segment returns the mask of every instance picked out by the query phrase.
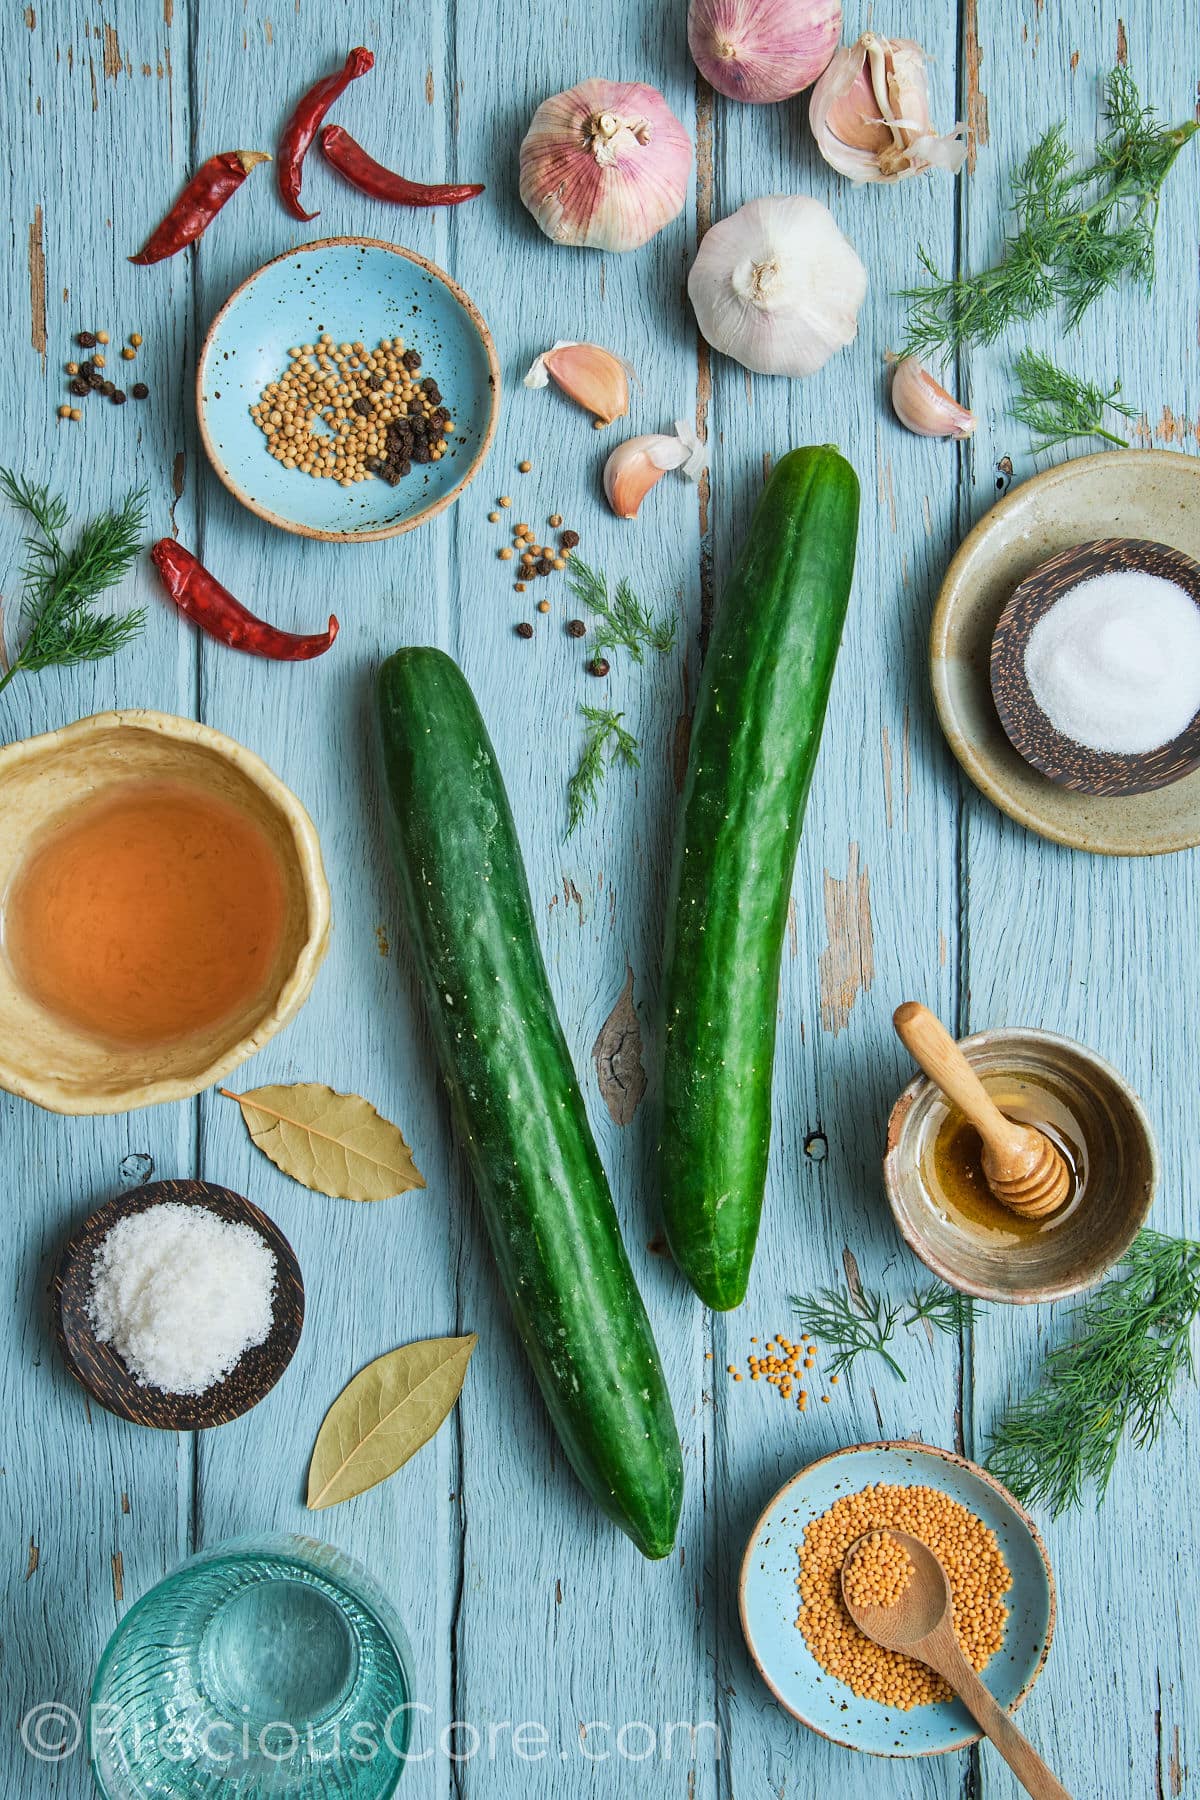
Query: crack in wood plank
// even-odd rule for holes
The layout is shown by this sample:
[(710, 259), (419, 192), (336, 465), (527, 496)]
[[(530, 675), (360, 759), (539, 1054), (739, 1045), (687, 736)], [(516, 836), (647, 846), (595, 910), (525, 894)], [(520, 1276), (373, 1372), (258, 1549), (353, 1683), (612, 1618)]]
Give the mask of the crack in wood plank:
[(989, 143), (988, 101), (980, 86), (980, 72), (983, 58), (978, 29), (978, 0), (966, 0), (964, 16), (964, 49), (967, 85), (968, 171), (974, 173), (978, 148)]
[(846, 880), (840, 880), (824, 871), (824, 905), (828, 945), (819, 958), (818, 970), (821, 1026), (835, 1037), (847, 1027), (859, 994), (869, 990), (874, 980), (873, 935), (870, 905), (869, 872), (865, 866), (859, 871), (860, 850), (857, 841), (849, 846)]
[(41, 359), (44, 371), (46, 366), (47, 345), (46, 294), (46, 267), (44, 249), (43, 210), (40, 204), (35, 207), (28, 235), (28, 258), (31, 317), (31, 343)]

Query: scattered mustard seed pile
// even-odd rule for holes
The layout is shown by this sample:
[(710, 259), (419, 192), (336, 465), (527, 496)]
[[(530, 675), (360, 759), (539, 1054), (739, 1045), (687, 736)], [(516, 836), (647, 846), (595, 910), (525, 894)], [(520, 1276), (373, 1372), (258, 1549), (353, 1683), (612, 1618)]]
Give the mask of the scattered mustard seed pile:
[(250, 413), (266, 438), (269, 453), (285, 467), (319, 478), (333, 478), (344, 488), (377, 475), (394, 487), (417, 464), (440, 461), (456, 427), (443, 405), (439, 388), (433, 377), (418, 378), (422, 357), (399, 338), (384, 339), (370, 352), (361, 341), (336, 344), (327, 332), (315, 342), (289, 348), (290, 364), (280, 379), (267, 384)]
[[(932, 1549), (946, 1569), (953, 1598), (955, 1632), (971, 1666), (981, 1672), (1003, 1643), (1008, 1610), (1002, 1601), (1013, 1580), (993, 1531), (966, 1507), (932, 1487), (877, 1484), (841, 1498), (807, 1526), (799, 1551), (801, 1607), (796, 1622), (819, 1665), (859, 1696), (904, 1710), (953, 1698), (942, 1679), (913, 1659), (886, 1650), (861, 1634), (849, 1619), (841, 1595), (841, 1567), (849, 1547), (865, 1533), (885, 1537), (889, 1526), (908, 1532)], [(882, 1572), (886, 1557), (866, 1565), (863, 1580), (887, 1585), (895, 1575)]]
[[(807, 1336), (803, 1336), (798, 1345), (780, 1334), (767, 1339), (762, 1353), (750, 1353), (747, 1360), (751, 1381), (764, 1380), (775, 1388), (783, 1400), (790, 1401), (794, 1398), (797, 1411), (804, 1412), (807, 1408), (810, 1393), (803, 1385), (804, 1372), (815, 1368), (817, 1361), (817, 1344)], [(734, 1363), (727, 1365), (727, 1372), (736, 1381), (742, 1381), (742, 1374)], [(830, 1394), (824, 1392), (820, 1397), (823, 1404), (830, 1404)], [(831, 1375), (830, 1386), (837, 1386), (838, 1375)], [(758, 1345), (759, 1338), (751, 1337), (751, 1345)]]
[(864, 1538), (843, 1570), (843, 1591), (854, 1605), (890, 1608), (897, 1604), (907, 1590), (913, 1576), (913, 1564), (907, 1548), (888, 1531), (873, 1531)]

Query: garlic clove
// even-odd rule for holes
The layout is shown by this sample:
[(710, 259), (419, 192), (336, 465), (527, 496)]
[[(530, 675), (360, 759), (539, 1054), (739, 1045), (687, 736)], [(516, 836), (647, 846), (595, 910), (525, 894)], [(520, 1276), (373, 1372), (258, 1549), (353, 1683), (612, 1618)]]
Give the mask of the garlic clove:
[(544, 387), (550, 377), (580, 407), (594, 414), (598, 424), (606, 426), (629, 410), (629, 376), (633, 373), (631, 365), (615, 354), (596, 345), (570, 341), (558, 341), (535, 360), (524, 379), (524, 385), (530, 388)]
[(612, 509), (619, 518), (634, 519), (646, 494), (670, 469), (676, 469), (693, 481), (697, 481), (705, 466), (705, 451), (692, 427), (684, 420), (675, 421), (675, 436), (652, 434), (635, 437), (616, 447), (607, 460), (603, 475), (604, 491)]
[(927, 60), (921, 46), (908, 39), (888, 39), (868, 31), (853, 45), (839, 50), (811, 93), (810, 124), (819, 149), (831, 166), (855, 182), (893, 182), (937, 166), (955, 174), (967, 159), (966, 126), (960, 122), (950, 134), (938, 135), (929, 118)]
[(896, 362), (893, 377), (891, 395), (893, 409), (900, 422), (917, 435), (933, 438), (967, 439), (975, 432), (978, 422), (975, 415), (958, 403), (915, 358), (908, 356)]

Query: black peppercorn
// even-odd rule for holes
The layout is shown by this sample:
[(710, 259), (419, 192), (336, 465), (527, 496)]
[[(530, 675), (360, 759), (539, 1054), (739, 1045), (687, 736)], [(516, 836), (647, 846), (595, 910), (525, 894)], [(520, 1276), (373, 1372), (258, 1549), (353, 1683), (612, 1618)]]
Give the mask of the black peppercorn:
[(527, 621), (522, 621), (516, 627), (517, 635), (525, 639), (531, 639), (534, 634), (534, 629), (532, 624)]
[(70, 381), (69, 390), (72, 395), (83, 396), (90, 392), (90, 384), (88, 380), (80, 375)]
[(411, 372), (417, 370), (421, 365), (421, 357), (416, 351), (410, 349), (404, 353), (401, 359), (404, 367)]
[(85, 359), (79, 365), (78, 370), (79, 376), (88, 381), (96, 371), (96, 366), (93, 360), (89, 359)]
[(588, 665), (589, 673), (600, 678), (608, 675), (610, 671), (610, 663), (602, 657), (595, 657)]
[(86, 330), (78, 332), (76, 341), (81, 346), (89, 349), (93, 348), (97, 345), (98, 340), (95, 334)]
[(138, 382), (130, 390), (131, 395), (134, 399), (141, 400), (148, 398), (150, 390), (148, 386), (143, 382)]
[(116, 391), (115, 383), (108, 380), (103, 380), (95, 390), (104, 396), (111, 398)]
[(370, 417), (374, 410), (370, 401), (364, 396), (360, 396), (352, 402), (352, 410), (361, 417)]
[(368, 377), (366, 386), (372, 391), (377, 391), (383, 387), (384, 381), (384, 377), (376, 371)]
[(572, 530), (566, 530), (561, 535), (560, 542), (564, 548), (569, 549), (576, 547), (580, 543), (580, 538), (578, 533)]
[(548, 558), (542, 557), (534, 565), (537, 574), (543, 576), (549, 575), (552, 571), (553, 567), (553, 562)]
[(109, 396), (113, 405), (123, 405), (126, 401), (127, 396), (125, 392), (119, 388), (114, 390), (110, 396)]
[(569, 635), (574, 638), (582, 638), (586, 633), (586, 625), (581, 619), (573, 619), (567, 623), (566, 629)]

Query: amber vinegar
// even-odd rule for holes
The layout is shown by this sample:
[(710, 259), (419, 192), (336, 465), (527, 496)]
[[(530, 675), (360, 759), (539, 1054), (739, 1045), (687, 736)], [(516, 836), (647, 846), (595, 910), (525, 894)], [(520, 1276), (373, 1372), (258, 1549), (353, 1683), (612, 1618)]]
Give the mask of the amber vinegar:
[(124, 1045), (154, 1046), (187, 1038), (235, 1017), (266, 989), (281, 949), (287, 897), (282, 867), (263, 826), (230, 801), (189, 782), (166, 779), (130, 781), (81, 802), (48, 828), (13, 876), (3, 906), (3, 945), (16, 980), (37, 1003), (81, 1031)]

